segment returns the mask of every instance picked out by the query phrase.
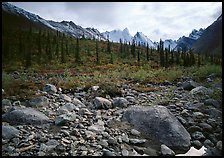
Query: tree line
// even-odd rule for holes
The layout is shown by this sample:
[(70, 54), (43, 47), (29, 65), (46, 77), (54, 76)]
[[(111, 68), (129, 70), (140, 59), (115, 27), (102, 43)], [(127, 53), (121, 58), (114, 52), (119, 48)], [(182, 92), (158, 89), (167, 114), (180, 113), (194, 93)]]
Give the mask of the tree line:
[[(85, 42), (87, 40), (83, 35), (81, 39), (72, 37), (58, 31), (43, 30), (41, 29), (37, 30), (30, 27), (28, 31), (20, 29), (14, 31), (4, 29), (2, 37), (3, 41), (3, 51), (2, 55), (3, 59), (3, 64), (11, 64), (14, 62), (20, 62), (22, 66), (26, 67), (30, 67), (34, 64), (42, 65), (47, 64), (53, 64), (56, 62), (63, 64), (69, 62), (75, 62), (72, 64), (83, 64), (82, 59), (86, 58), (83, 53), (83, 49), (88, 52), (86, 55), (91, 55), (90, 51), (91, 52), (96, 52), (92, 55), (95, 59), (92, 61), (96, 64), (100, 64), (103, 58), (108, 58), (108, 63), (114, 64), (114, 59), (122, 61), (135, 62), (139, 65), (152, 61), (156, 62), (162, 67), (166, 68), (170, 66), (179, 65), (186, 67), (196, 65), (200, 66), (204, 61), (208, 61), (219, 64), (221, 63), (221, 59), (215, 57), (210, 55), (203, 56), (199, 54), (192, 53), (192, 51), (184, 52), (171, 50), (170, 46), (164, 49), (164, 44), (161, 39), (156, 49), (149, 47), (148, 42), (145, 47), (141, 45), (139, 41), (138, 45), (134, 40), (131, 42), (127, 42), (120, 40), (120, 43), (116, 44), (109, 41), (109, 36), (106, 41), (102, 41), (106, 44), (102, 46), (102, 42), (97, 37), (95, 40), (89, 41), (89, 45), (85, 45), (85, 47), (79, 43)], [(104, 50), (105, 54), (101, 54)]]

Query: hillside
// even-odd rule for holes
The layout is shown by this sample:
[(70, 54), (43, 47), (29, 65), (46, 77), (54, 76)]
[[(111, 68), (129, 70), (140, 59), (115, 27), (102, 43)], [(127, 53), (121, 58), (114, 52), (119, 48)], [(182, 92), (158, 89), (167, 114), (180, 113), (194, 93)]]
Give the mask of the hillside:
[(222, 14), (217, 20), (208, 27), (205, 30), (201, 37), (193, 44), (192, 48), (195, 53), (207, 54), (211, 55), (215, 55), (221, 57), (222, 55)]

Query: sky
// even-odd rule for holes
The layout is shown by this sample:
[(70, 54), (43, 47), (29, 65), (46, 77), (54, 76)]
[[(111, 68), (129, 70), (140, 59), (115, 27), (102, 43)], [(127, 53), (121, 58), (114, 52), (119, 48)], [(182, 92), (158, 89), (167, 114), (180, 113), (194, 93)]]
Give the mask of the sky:
[(123, 29), (127, 28), (133, 37), (137, 32), (141, 32), (153, 41), (169, 39), (177, 40), (180, 37), (189, 35), (193, 29), (205, 28), (212, 24), (222, 13), (222, 2), (9, 2), (12, 4), (25, 10), (38, 15), (47, 20), (51, 20), (60, 22), (64, 20), (67, 21), (73, 21), (74, 23), (83, 27), (93, 27), (97, 29), (101, 32), (110, 31), (117, 29), (123, 30)]

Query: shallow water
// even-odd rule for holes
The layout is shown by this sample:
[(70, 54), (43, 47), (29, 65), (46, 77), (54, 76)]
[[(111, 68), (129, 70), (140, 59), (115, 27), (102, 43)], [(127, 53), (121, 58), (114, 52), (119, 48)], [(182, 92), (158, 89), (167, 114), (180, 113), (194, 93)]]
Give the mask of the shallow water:
[(206, 153), (206, 151), (207, 147), (206, 149), (203, 145), (199, 150), (193, 147), (190, 148), (189, 151), (184, 154), (178, 154), (174, 156), (201, 156)]

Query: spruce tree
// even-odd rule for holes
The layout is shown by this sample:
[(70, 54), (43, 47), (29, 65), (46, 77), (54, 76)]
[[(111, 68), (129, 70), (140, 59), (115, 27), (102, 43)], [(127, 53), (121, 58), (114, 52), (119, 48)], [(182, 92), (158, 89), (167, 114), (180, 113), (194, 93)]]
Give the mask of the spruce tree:
[(140, 48), (138, 48), (137, 53), (137, 58), (138, 64), (140, 67)]
[(27, 68), (31, 66), (31, 65), (32, 51), (31, 53), (32, 49), (32, 39), (31, 41), (32, 37), (31, 38), (32, 34), (32, 29), (30, 25), (30, 27), (29, 32), (27, 36), (27, 43), (26, 58), (26, 65), (25, 65)]
[(135, 43), (134, 39), (132, 40), (131, 53), (134, 59), (136, 58), (135, 47)]
[(147, 42), (146, 55), (147, 61), (149, 61), (149, 46)]
[(122, 39), (120, 39), (120, 57), (123, 58), (123, 46)]
[(64, 44), (63, 46), (64, 40), (64, 32), (63, 35), (61, 43), (61, 63), (65, 63), (65, 59), (64, 48)]
[(99, 64), (99, 52), (98, 43), (98, 39), (96, 39), (96, 64)]
[(80, 58), (80, 51), (79, 42), (79, 38), (76, 38), (76, 46), (75, 57), (75, 61), (76, 63), (80, 63), (81, 59)]

